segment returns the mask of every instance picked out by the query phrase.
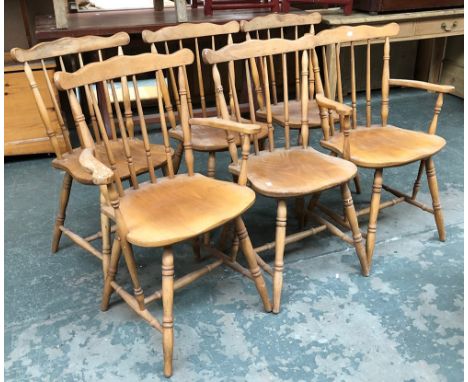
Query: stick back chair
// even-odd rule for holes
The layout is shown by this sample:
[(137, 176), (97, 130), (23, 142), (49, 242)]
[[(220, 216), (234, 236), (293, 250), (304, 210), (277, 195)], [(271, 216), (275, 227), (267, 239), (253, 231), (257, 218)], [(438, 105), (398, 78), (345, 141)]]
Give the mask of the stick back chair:
[[(331, 45), (336, 51), (337, 65), (338, 102), (343, 106), (343, 92), (341, 88), (340, 49), (346, 45), (350, 48), (352, 127), (349, 133), (349, 148), (345, 153), (343, 146), (344, 132), (331, 133), (335, 130), (329, 123), (326, 111), (328, 105), (322, 104), (324, 138), (321, 142), (322, 146), (330, 150), (337, 155), (351, 161), (361, 168), (374, 169), (374, 180), (370, 207), (357, 212), (359, 216), (369, 214), (366, 250), (370, 267), (375, 246), (377, 222), (379, 210), (402, 202), (406, 202), (434, 215), (440, 240), (445, 241), (445, 231), (433, 158), (445, 145), (445, 140), (436, 134), (437, 124), (443, 101), (443, 94), (453, 91), (453, 86), (432, 84), (418, 81), (390, 78), (390, 37), (399, 34), (399, 26), (395, 22), (379, 27), (364, 26), (352, 27), (345, 26), (321, 32), (316, 36), (317, 46)], [(388, 124), (389, 106), (389, 86), (400, 86), (438, 92), (434, 113), (427, 132), (412, 131)], [(371, 47), (383, 42), (383, 63), (381, 89), (381, 123), (372, 124), (371, 79)], [(382, 183), (383, 168), (402, 166), (418, 161), (420, 165), (411, 196)], [(365, 126), (359, 125), (357, 119), (355, 45), (364, 44), (366, 48), (366, 83)], [(416, 200), (425, 167), (433, 205), (432, 209)], [(394, 195), (395, 199), (380, 204), (381, 192), (382, 188)], [(331, 211), (327, 211), (339, 221), (344, 220)]]
[[(263, 71), (264, 96), (269, 138), (268, 148), (251, 154), (247, 151), (242, 150), (242, 160), (248, 161), (248, 167), (244, 184), (248, 181), (251, 187), (260, 194), (277, 200), (276, 240), (255, 249), (256, 253), (275, 248), (274, 270), (259, 258), (260, 265), (273, 277), (273, 312), (279, 313), (283, 274), (283, 258), (285, 245), (299, 240), (327, 229), (345, 241), (354, 245), (364, 276), (369, 273), (361, 234), (359, 229), (351, 195), (347, 183), (356, 174), (357, 168), (350, 162), (320, 152), (307, 145), (309, 130), (307, 120), (309, 93), (309, 65), (308, 52), (315, 46), (312, 34), (294, 41), (281, 39), (261, 40), (252, 40), (225, 47), (217, 51), (204, 50), (203, 55), (205, 61), (213, 65), (213, 75), (218, 94), (218, 101), (223, 119), (230, 118), (223, 92), (218, 68), (219, 64), (233, 61), (243, 67), (247, 84), (251, 121), (255, 122), (255, 114), (252, 77), (253, 59), (262, 59), (265, 67), (269, 56), (280, 55), (282, 64), (281, 73), (283, 77), (285, 114), (287, 120), (288, 104), (289, 106), (286, 53), (301, 51), (301, 113), (302, 124), (300, 132), (302, 138), (300, 146), (292, 146), (290, 142), (289, 127), (285, 126), (284, 148), (275, 147), (271, 99), (269, 89), (269, 78), (268, 71)], [(340, 185), (345, 210), (354, 236), (350, 238), (334, 225), (315, 213), (314, 208), (320, 193)], [(308, 207), (308, 214), (320, 225), (286, 236), (287, 209), (286, 202), (288, 198), (303, 197), (313, 195)], [(337, 112), (343, 116), (344, 123), (342, 127), (344, 131), (348, 131), (351, 108), (334, 103)], [(229, 169), (232, 173), (239, 174), (242, 168), (236, 154), (234, 145), (230, 144), (233, 162)], [(194, 119), (193, 123), (202, 123), (198, 119)]]
[[(47, 74), (44, 60), (52, 58), (57, 58), (62, 71), (74, 69), (70, 66), (66, 67), (66, 62), (76, 58), (79, 67), (83, 67), (84, 54), (97, 56), (97, 60), (102, 61), (104, 53), (110, 54), (109, 49), (116, 50), (118, 54), (123, 54), (122, 47), (130, 41), (128, 33), (121, 32), (109, 37), (86, 36), (77, 38), (67, 37), (54, 41), (41, 43), (29, 49), (13, 48), (10, 54), (18, 61), (24, 63), (24, 70), (34, 96), (44, 126), (56, 156), (52, 163), (53, 168), (65, 171), (59, 202), (59, 208), (53, 230), (52, 249), (53, 254), (58, 250), (62, 233), (81, 247), (102, 260), (104, 269), (110, 254), (110, 229), (109, 220), (105, 215), (101, 216), (101, 232), (84, 238), (63, 225), (73, 180), (86, 185), (93, 185), (92, 176), (79, 165), (79, 157), (85, 144), (78, 129), (79, 146), (74, 147), (60, 105), (55, 86)], [(83, 89), (80, 101), (88, 111), (90, 124), (96, 141), (96, 157), (115, 170), (123, 180), (131, 178), (131, 173), (128, 168), (126, 157), (117, 133), (112, 108), (116, 103), (107, 90), (100, 93), (86, 84)], [(121, 118), (125, 118), (125, 122), (134, 154), (134, 167), (137, 174), (147, 171), (145, 148), (142, 141), (134, 137), (134, 126), (130, 108), (130, 98), (127, 83), (121, 83), (125, 110)], [(48, 94), (40, 94), (30, 63), (40, 61), (47, 86)], [(153, 164), (156, 169), (166, 165), (166, 158), (163, 145), (154, 145), (150, 148), (154, 156)], [(51, 125), (49, 113), (45, 106), (44, 97), (50, 97), (61, 129), (58, 134)], [(103, 238), (102, 253), (89, 243), (99, 238)], [(94, 111), (93, 105), (99, 103), (104, 111), (100, 121)], [(59, 139), (64, 139), (66, 150), (62, 149)], [(106, 127), (111, 131), (108, 139)], [(105, 83), (102, 89), (108, 89)]]
[[(184, 70), (190, 117), (198, 116), (207, 117), (212, 114), (217, 115), (216, 109), (208, 107), (206, 89), (212, 87), (210, 82), (211, 76), (207, 76), (205, 72), (209, 68), (202, 63), (199, 45), (204, 42), (211, 42), (212, 50), (217, 48), (233, 43), (232, 35), (239, 32), (239, 24), (236, 20), (225, 24), (199, 23), (194, 24), (186, 23), (175, 26), (167, 27), (154, 32), (147, 30), (142, 31), (143, 41), (150, 44), (152, 53), (164, 49), (166, 54), (170, 53), (170, 42), (175, 43), (175, 50), (191, 46), (196, 58), (194, 64)], [(207, 176), (215, 177), (216, 152), (228, 151), (228, 146), (224, 132), (218, 129), (200, 125), (193, 125), (191, 129), (192, 139), (192, 149), (195, 151), (208, 153)], [(169, 97), (169, 89), (165, 86), (166, 82), (161, 81), (163, 94), (167, 105), (171, 128), (169, 132), (170, 136), (180, 142), (176, 152), (175, 165), (177, 169), (181, 159), (183, 140), (183, 130), (180, 124), (176, 125), (176, 120)], [(192, 104), (192, 99), (188, 79), (187, 70), (192, 72), (197, 82), (200, 99), (200, 109), (195, 109)], [(168, 71), (168, 81), (170, 85), (171, 92), (174, 96), (178, 111), (180, 115), (180, 104), (174, 72), (171, 67)], [(265, 138), (268, 132), (264, 124), (258, 138)], [(236, 145), (241, 145), (241, 135), (235, 134)], [(238, 122), (242, 121), (239, 115)]]
[[(107, 310), (112, 292), (116, 292), (130, 307), (153, 327), (161, 332), (163, 337), (164, 369), (165, 376), (172, 375), (173, 331), (173, 295), (175, 290), (183, 287), (222, 264), (226, 264), (239, 271), (254, 281), (266, 311), (271, 310), (266, 286), (241, 215), (255, 202), (255, 192), (231, 182), (220, 181), (195, 173), (189, 121), (189, 110), (186, 86), (185, 67), (193, 63), (194, 55), (189, 49), (183, 49), (169, 55), (146, 53), (135, 56), (117, 56), (102, 62), (90, 64), (74, 73), (56, 72), (55, 80), (59, 88), (67, 91), (74, 117), (86, 148), (80, 153), (80, 163), (92, 176), (93, 182), (103, 187), (106, 202), (102, 207), (102, 213), (117, 223), (117, 236), (113, 243), (111, 259), (103, 291), (102, 310)], [(122, 133), (121, 143), (127, 153), (127, 163), (132, 175), (132, 186), (125, 190), (119, 176), (95, 156), (95, 144), (74, 91), (76, 87), (107, 82), (111, 85), (114, 96), (116, 96), (114, 82), (126, 80), (134, 84), (138, 122), (142, 133), (149, 173), (149, 182), (138, 182), (129, 144), (130, 137), (126, 135), (124, 122), (119, 118), (119, 128)], [(155, 77), (157, 89), (161, 92), (161, 71), (171, 68), (178, 71), (181, 123), (184, 133), (185, 162), (187, 167), (187, 174), (175, 174), (165, 113), (166, 113), (163, 97), (158, 97), (158, 109), (161, 120), (161, 128), (167, 163), (167, 177), (157, 177), (153, 169), (154, 157), (150, 149), (150, 140), (156, 138), (148, 132), (141, 104), (137, 80), (140, 76), (149, 74)], [(213, 247), (211, 252), (219, 259), (174, 281), (174, 265), (172, 245), (187, 240), (221, 226), (230, 221), (234, 221), (243, 252), (247, 260), (249, 271)], [(162, 289), (145, 297), (138, 277), (133, 249), (134, 245), (144, 247), (164, 247), (162, 258)], [(116, 282), (116, 274), (121, 251), (123, 253), (133, 286), (133, 296)], [(258, 125), (247, 125), (229, 121), (210, 119), (223, 128), (233, 128), (247, 136), (260, 130)], [(147, 304), (162, 298), (163, 312), (162, 324), (148, 311)], [(250, 143), (247, 137), (244, 141), (244, 146), (248, 147)], [(95, 108), (96, 115), (100, 120), (100, 110)], [(245, 177), (245, 165), (240, 177)]]
[[(300, 74), (300, 61), (299, 50), (288, 55), (289, 65), (294, 67), (294, 80), (296, 99), (288, 101), (288, 109), (287, 120), (285, 120), (284, 103), (278, 100), (278, 95), (282, 90), (282, 78), (275, 78), (280, 73), (281, 61), (269, 55), (266, 66), (261, 59), (256, 65), (253, 61), (252, 79), (255, 87), (256, 97), (258, 107), (257, 116), (260, 120), (266, 120), (266, 111), (263, 90), (264, 84), (261, 84), (264, 70), (268, 70), (269, 74), (270, 94), (272, 102), (271, 109), (273, 120), (279, 125), (283, 127), (287, 124), (289, 128), (300, 130), (301, 126)], [(286, 38), (296, 40), (307, 33), (314, 34), (314, 25), (321, 22), (321, 14), (317, 12), (305, 14), (273, 14), (256, 17), (249, 21), (241, 21), (241, 31), (246, 34), (246, 40), (257, 39), (269, 39), (273, 37)], [(309, 76), (309, 108), (308, 123), (311, 128), (319, 128), (321, 124), (319, 109), (315, 100), (315, 77)], [(309, 71), (312, 72), (312, 55), (309, 51)], [(291, 75), (287, 78), (291, 81)]]

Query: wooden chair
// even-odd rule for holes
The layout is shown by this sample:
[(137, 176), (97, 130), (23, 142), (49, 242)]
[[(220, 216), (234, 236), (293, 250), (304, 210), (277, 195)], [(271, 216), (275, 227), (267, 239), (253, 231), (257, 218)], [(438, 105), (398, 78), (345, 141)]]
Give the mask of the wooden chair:
[[(261, 81), (263, 77), (263, 71), (268, 69), (270, 82), (270, 92), (272, 101), (271, 110), (273, 119), (275, 123), (285, 128), (286, 122), (289, 128), (300, 130), (301, 126), (300, 74), (300, 62), (299, 51), (291, 53), (293, 59), (294, 71), (295, 99), (288, 102), (288, 120), (284, 120), (284, 102), (277, 100), (282, 88), (281, 84), (282, 78), (276, 79), (277, 67), (282, 65), (280, 60), (274, 60), (273, 56), (268, 56), (267, 65), (263, 65), (262, 59), (258, 64), (259, 70), (252, 71), (252, 78), (255, 88), (258, 109), (256, 113), (258, 120), (266, 121), (266, 110)], [(314, 12), (305, 14), (273, 14), (256, 17), (249, 21), (241, 21), (241, 31), (246, 34), (246, 40), (257, 39), (269, 39), (273, 37), (287, 38), (296, 40), (306, 33), (314, 34), (314, 25), (321, 22), (321, 13)], [(319, 128), (321, 124), (319, 109), (314, 98), (315, 92), (315, 79), (311, 75), (309, 82), (310, 93), (308, 122), (310, 128)], [(311, 72), (312, 56), (309, 52), (310, 65), (309, 70)]]
[[(454, 90), (453, 86), (431, 84), (424, 82), (390, 78), (390, 37), (399, 34), (399, 25), (394, 23), (379, 27), (364, 26), (352, 27), (345, 26), (321, 32), (316, 37), (316, 45), (329, 45), (336, 51), (337, 63), (338, 104), (343, 105), (343, 95), (340, 62), (340, 51), (342, 46), (349, 46), (350, 52), (352, 123), (348, 138), (346, 138), (346, 132), (338, 132), (332, 135), (334, 129), (328, 122), (326, 110), (329, 105), (318, 103), (323, 109), (323, 127), (325, 134), (320, 144), (337, 155), (351, 161), (359, 167), (374, 170), (374, 180), (370, 207), (357, 212), (358, 216), (369, 214), (366, 250), (370, 267), (375, 246), (378, 210), (405, 202), (434, 214), (440, 240), (445, 241), (445, 233), (433, 158), (445, 145), (445, 139), (436, 135), (437, 124), (443, 101), (443, 94)], [(427, 133), (409, 130), (388, 124), (389, 104), (389, 86), (400, 86), (426, 90), (438, 93), (434, 114)], [(380, 124), (372, 124), (371, 81), (371, 46), (384, 42), (383, 55), (381, 116)], [(382, 183), (382, 175), (384, 168), (403, 166), (420, 160), (419, 170), (410, 196)], [(357, 119), (355, 46), (362, 44), (366, 46), (366, 122), (365, 126), (359, 125)], [(424, 168), (426, 168), (426, 173), (433, 204), (433, 209), (416, 200)], [(382, 188), (396, 196), (397, 198), (380, 204), (381, 192)], [(327, 209), (321, 208), (338, 222), (343, 221), (342, 217)], [(343, 139), (349, 139), (349, 148), (344, 152)]]
[[(76, 58), (79, 67), (83, 67), (83, 54), (94, 55), (96, 60), (102, 61), (107, 49), (116, 49), (119, 54), (123, 54), (121, 47), (129, 43), (129, 34), (121, 32), (109, 37), (90, 36), (75, 38), (67, 37), (54, 41), (41, 43), (29, 49), (12, 48), (11, 55), (18, 61), (24, 63), (24, 70), (31, 87), (43, 123), (56, 156), (52, 163), (53, 167), (65, 172), (59, 203), (59, 209), (53, 230), (52, 253), (57, 252), (62, 233), (78, 245), (103, 261), (104, 271), (110, 255), (110, 239), (111, 229), (107, 215), (101, 215), (101, 232), (87, 237), (82, 237), (64, 226), (68, 202), (73, 181), (88, 185), (93, 185), (92, 176), (80, 166), (79, 160), (84, 144), (82, 137), (78, 133), (79, 146), (74, 148), (60, 105), (56, 89), (46, 71), (45, 60), (52, 58), (58, 59), (61, 70), (73, 69), (65, 67), (65, 62)], [(86, 85), (82, 92), (81, 102), (89, 112), (89, 120), (97, 143), (95, 149), (97, 158), (110, 167), (123, 179), (131, 179), (131, 174), (127, 166), (127, 160), (118, 136), (112, 111), (113, 100), (103, 86), (100, 93)], [(130, 109), (129, 91), (126, 83), (122, 83), (123, 92), (123, 102), (125, 106), (124, 117), (133, 152), (134, 167), (137, 174), (147, 172), (146, 153), (142, 141), (134, 137), (134, 125)], [(30, 63), (40, 61), (48, 88), (48, 94), (44, 95), (39, 92)], [(166, 157), (163, 145), (153, 145), (151, 149), (153, 156), (153, 164), (156, 169), (166, 165)], [(51, 124), (49, 111), (45, 108), (44, 99), (47, 96), (51, 98), (54, 112), (60, 125), (60, 131), (56, 132)], [(92, 105), (98, 102), (97, 97), (104, 110), (102, 117), (107, 126), (101, 126), (103, 121), (99, 121)], [(99, 238), (103, 238), (102, 252), (89, 243)], [(110, 130), (111, 139), (108, 139), (106, 129)]]
[[(181, 49), (191, 45), (196, 58), (195, 63), (184, 70), (190, 117), (199, 116), (206, 117), (210, 115), (217, 115), (217, 108), (209, 107), (205, 88), (213, 88), (209, 81), (212, 76), (206, 76), (205, 70), (209, 68), (202, 64), (199, 46), (201, 41), (211, 41), (212, 49), (216, 49), (215, 39), (222, 40), (221, 47), (227, 44), (232, 44), (232, 34), (239, 33), (239, 24), (236, 20), (223, 24), (200, 23), (194, 24), (186, 23), (164, 28), (154, 32), (147, 30), (142, 31), (143, 42), (151, 44), (151, 52), (158, 52), (157, 45), (163, 44), (163, 48), (166, 54), (170, 53), (169, 42), (175, 42), (175, 49)], [(194, 125), (191, 129), (192, 139), (192, 149), (197, 152), (208, 152), (207, 176), (215, 178), (216, 153), (229, 150), (224, 131), (206, 126), (198, 126)], [(181, 158), (183, 143), (183, 130), (181, 125), (176, 125), (176, 120), (170, 100), (170, 93), (165, 81), (160, 81), (165, 101), (168, 106), (168, 114), (171, 127), (169, 135), (180, 142), (175, 155), (175, 167), (177, 170)], [(200, 99), (200, 109), (195, 109), (192, 104), (192, 98), (189, 83), (189, 73), (194, 73), (192, 78), (196, 77), (197, 89)], [(177, 86), (173, 69), (168, 69), (168, 76), (171, 92), (175, 99), (177, 109), (180, 115), (180, 101), (177, 95)], [(262, 124), (262, 130), (259, 136), (260, 140), (266, 138), (267, 132), (266, 126)], [(235, 134), (236, 145), (241, 145), (241, 135)], [(242, 117), (237, 120), (242, 123)]]
[[(112, 292), (116, 292), (133, 310), (163, 335), (164, 375), (169, 377), (172, 373), (173, 333), (173, 291), (181, 288), (224, 263), (239, 271), (254, 281), (266, 311), (272, 311), (266, 286), (241, 215), (254, 203), (255, 193), (249, 189), (233, 183), (216, 180), (194, 172), (194, 163), (189, 122), (189, 111), (186, 86), (185, 67), (193, 62), (194, 56), (190, 50), (182, 49), (175, 53), (167, 55), (148, 53), (132, 56), (117, 56), (103, 62), (90, 64), (74, 73), (56, 73), (55, 80), (59, 88), (67, 91), (74, 117), (86, 148), (80, 153), (80, 163), (92, 176), (93, 182), (102, 187), (105, 201), (101, 212), (117, 223), (117, 236), (113, 243), (111, 260), (106, 277), (101, 308), (107, 310)], [(114, 85), (116, 80), (124, 81), (128, 78), (134, 85), (139, 124), (142, 134), (150, 180), (144, 183), (138, 182), (130, 145), (123, 120), (119, 118), (118, 127), (122, 134), (121, 142), (127, 154), (127, 162), (132, 178), (132, 188), (124, 189), (120, 176), (95, 157), (95, 145), (73, 89), (80, 86), (109, 82), (115, 98), (116, 92)], [(178, 75), (181, 122), (184, 133), (185, 160), (187, 168), (187, 174), (175, 174), (165, 114), (165, 102), (159, 96), (158, 105), (167, 164), (167, 177), (157, 178), (153, 168), (154, 159), (150, 147), (151, 136), (148, 132), (140, 100), (137, 80), (139, 76), (151, 74), (156, 77), (158, 92), (162, 91), (160, 79), (163, 69), (178, 69)], [(174, 265), (172, 245), (190, 239), (223, 225), (232, 219), (235, 223), (241, 246), (249, 267), (249, 271), (213, 247), (209, 249), (218, 260), (174, 281)], [(162, 247), (162, 289), (145, 297), (139, 281), (133, 250), (134, 245), (145, 247)], [(134, 289), (134, 297), (115, 281), (119, 259), (122, 251)], [(234, 129), (245, 136), (260, 131), (260, 126), (216, 119), (209, 119), (218, 127), (224, 129)], [(163, 312), (162, 325), (147, 309), (147, 304), (162, 298)], [(251, 141), (243, 138), (243, 145), (247, 150)], [(245, 161), (239, 179), (245, 179)], [(98, 121), (102, 120), (97, 106), (95, 110)]]
[[(218, 94), (218, 101), (222, 117), (227, 120), (230, 115), (225, 101), (219, 73), (218, 64), (234, 61), (244, 69), (250, 109), (250, 117), (253, 124), (256, 120), (252, 82), (252, 76), (255, 71), (256, 59), (261, 59), (265, 68), (269, 56), (280, 55), (284, 90), (284, 119), (288, 120), (288, 72), (286, 54), (291, 52), (302, 51), (301, 62), (301, 112), (302, 126), (300, 131), (302, 145), (293, 147), (290, 143), (289, 124), (285, 124), (284, 148), (275, 148), (271, 99), (269, 89), (269, 71), (263, 70), (263, 89), (269, 138), (268, 149), (251, 154), (246, 150), (242, 150), (242, 159), (248, 162), (248, 170), (241, 183), (248, 182), (253, 189), (260, 194), (277, 200), (276, 241), (256, 248), (256, 253), (275, 248), (274, 271), (259, 258), (260, 265), (273, 277), (273, 312), (279, 313), (282, 284), (283, 258), (285, 245), (327, 229), (332, 233), (349, 243), (354, 244), (364, 275), (368, 275), (367, 260), (350, 192), (347, 183), (355, 176), (357, 169), (352, 163), (317, 151), (307, 145), (309, 132), (307, 116), (309, 97), (309, 66), (308, 51), (314, 48), (313, 36), (309, 35), (294, 41), (280, 39), (260, 40), (251, 40), (243, 43), (225, 47), (217, 51), (203, 50), (204, 61), (213, 65), (213, 75)], [(314, 212), (314, 208), (320, 193), (340, 185), (345, 210), (354, 236), (350, 238), (334, 225)], [(289, 198), (303, 197), (313, 195), (308, 207), (308, 214), (321, 225), (290, 235), (286, 236), (287, 210), (285, 201)], [(348, 131), (351, 108), (334, 103), (330, 103), (343, 118), (342, 130)], [(241, 174), (242, 168), (237, 158), (234, 144), (229, 145), (233, 160), (230, 170), (234, 175)], [(194, 124), (209, 124), (209, 120), (193, 119)], [(234, 79), (230, 79), (230, 83), (235, 83)], [(345, 139), (344, 146), (349, 143)]]

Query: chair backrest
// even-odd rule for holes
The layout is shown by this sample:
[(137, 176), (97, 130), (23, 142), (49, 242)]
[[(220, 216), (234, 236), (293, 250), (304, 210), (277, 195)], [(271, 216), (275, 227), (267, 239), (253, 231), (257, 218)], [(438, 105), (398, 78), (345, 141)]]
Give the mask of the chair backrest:
[[(73, 73), (59, 72), (55, 74), (55, 83), (60, 90), (66, 90), (75, 122), (86, 148), (94, 148), (94, 142), (90, 130), (83, 117), (83, 111), (75, 93), (75, 88), (94, 85), (110, 86), (114, 100), (118, 97), (115, 82), (125, 83), (131, 82), (134, 88), (135, 98), (134, 106), (138, 116), (137, 123), (140, 127), (150, 180), (154, 184), (157, 180), (154, 169), (154, 162), (150, 142), (151, 134), (149, 134), (143, 110), (139, 88), (139, 78), (146, 78), (150, 76), (155, 79), (158, 94), (161, 94), (161, 83), (158, 75), (165, 69), (178, 69), (179, 83), (179, 95), (181, 102), (181, 119), (184, 136), (185, 157), (189, 176), (194, 174), (190, 133), (188, 123), (188, 108), (185, 85), (185, 66), (192, 64), (194, 59), (193, 53), (187, 49), (183, 49), (170, 55), (151, 53), (146, 53), (134, 56), (116, 56), (102, 62), (91, 63)], [(122, 146), (126, 159), (133, 188), (139, 188), (139, 184), (134, 166), (132, 148), (126, 126), (123, 119), (120, 103), (114, 102), (118, 128), (120, 133)], [(114, 180), (119, 194), (123, 196), (123, 188), (106, 134), (101, 111), (95, 97), (93, 95), (91, 105), (95, 113), (99, 129), (102, 135), (109, 162), (115, 175)], [(165, 115), (166, 110), (163, 97), (159, 96), (157, 100), (158, 111), (161, 119), (161, 128), (167, 163), (167, 174), (169, 178), (174, 178), (174, 169), (172, 159), (173, 152), (170, 143)]]
[(397, 35), (399, 32), (399, 25), (395, 23), (391, 23), (383, 26), (358, 26), (356, 27), (344, 26), (329, 30), (324, 30), (316, 35), (316, 46), (327, 47), (335, 52), (336, 64), (336, 73), (324, 73), (324, 80), (329, 75), (336, 75), (336, 92), (338, 101), (343, 103), (343, 83), (340, 54), (343, 47), (349, 47), (350, 51), (350, 60), (349, 64), (351, 89), (351, 105), (353, 110), (351, 124), (352, 129), (357, 127), (356, 85), (356, 73), (362, 72), (356, 63), (355, 47), (359, 45), (364, 45), (366, 49), (365, 58), (366, 120), (366, 126), (371, 126), (372, 122), (371, 87), (373, 64), (371, 57), (371, 46), (375, 45), (379, 43), (383, 43), (383, 61), (381, 83), (382, 94), (381, 105), (381, 120), (382, 126), (386, 126), (388, 118), (389, 102), (390, 55), (390, 37)]
[[(151, 44), (151, 52), (157, 52), (164, 49), (165, 53), (169, 54), (171, 50), (170, 44), (172, 41), (172, 51), (189, 47), (194, 52), (195, 58), (195, 68), (191, 67), (193, 77), (196, 77), (197, 81), (200, 100), (201, 113), (203, 117), (207, 117), (207, 99), (206, 88), (212, 88), (209, 82), (210, 76), (203, 75), (206, 68), (202, 63), (200, 45), (204, 43), (211, 43), (211, 48), (215, 49), (232, 43), (232, 35), (239, 32), (240, 28), (238, 21), (232, 21), (221, 25), (209, 23), (185, 23), (174, 26), (163, 28), (154, 32), (147, 30), (142, 31), (142, 37), (144, 42)], [(172, 68), (168, 68), (171, 91), (174, 97), (178, 111), (180, 112), (180, 104), (175, 77)], [(189, 84), (189, 76), (187, 76), (187, 67), (184, 72), (190, 116), (194, 116), (194, 112)], [(175, 121), (172, 111), (172, 106), (168, 103), (168, 111), (171, 122), (171, 126)]]
[[(77, 59), (79, 69), (84, 66), (83, 53), (94, 53), (98, 56), (93, 59), (102, 61), (104, 50), (117, 48), (117, 54), (123, 54), (122, 47), (130, 42), (129, 34), (121, 32), (109, 37), (87, 36), (75, 38), (67, 37), (53, 41), (40, 43), (28, 49), (12, 48), (11, 53), (12, 57), (18, 61), (24, 63), (24, 69), (31, 88), (43, 123), (57, 158), (63, 157), (56, 133), (51, 123), (44, 99), (36, 84), (34, 73), (31, 69), (30, 62), (40, 62), (47, 87), (48, 95), (52, 101), (53, 106), (68, 153), (72, 151), (72, 145), (55, 87), (51, 81), (46, 69), (45, 60), (53, 58), (58, 59), (61, 71), (74, 70), (70, 67), (66, 69), (66, 62)], [(101, 139), (93, 110), (90, 106), (92, 102), (92, 91), (89, 86), (84, 86), (84, 103), (89, 111), (93, 131), (96, 140), (100, 143)], [(111, 102), (108, 92), (104, 92), (105, 96), (106, 107), (111, 110)], [(113, 133), (115, 129), (113, 118), (109, 122)], [(130, 101), (126, 98), (125, 102), (127, 110)]]
[[(321, 23), (321, 14), (317, 12), (301, 14), (285, 13), (287, 14), (271, 14), (264, 16), (258, 16), (249, 21), (241, 20), (241, 31), (245, 33), (246, 40), (255, 39), (269, 39), (277, 37), (281, 38), (294, 39), (296, 40), (308, 33), (314, 34), (314, 25)], [(270, 84), (270, 91), (274, 105), (278, 102), (276, 74), (275, 66), (281, 66), (281, 62), (276, 62), (272, 56), (269, 56), (265, 67), (261, 61), (259, 65), (260, 71), (269, 70)], [(295, 85), (296, 99), (299, 100), (300, 88), (300, 63), (299, 52), (292, 52), (293, 57), (289, 58), (289, 62), (293, 58), (294, 72), (294, 81)], [(314, 77), (309, 78), (313, 85)], [(309, 59), (313, 58), (309, 53)]]
[[(241, 118), (237, 92), (235, 85), (234, 70), (229, 71), (229, 80), (232, 90), (234, 102), (229, 113), (225, 100), (219, 72), (218, 64), (226, 63), (239, 65), (238, 69), (242, 71), (247, 91), (250, 119), (252, 123), (256, 123), (253, 89), (253, 83), (260, 83), (259, 79), (252, 81), (253, 77), (259, 75), (256, 71), (256, 60), (262, 61), (265, 66), (269, 56), (279, 56), (281, 63), (281, 73), (283, 80), (283, 89), (285, 141), (285, 148), (290, 149), (289, 126), (288, 122), (289, 114), (288, 67), (286, 57), (287, 53), (298, 52), (301, 56), (301, 86), (300, 90), (301, 110), (301, 130), (302, 144), (304, 148), (308, 146), (308, 104), (310, 96), (309, 79), (310, 69), (309, 54), (312, 50), (313, 60), (317, 65), (317, 57), (314, 50), (314, 35), (307, 35), (297, 40), (274, 39), (266, 40), (251, 40), (238, 44), (227, 46), (217, 51), (206, 49), (202, 53), (205, 62), (213, 65), (213, 77), (216, 88), (222, 118), (228, 119), (232, 116), (240, 122)], [(262, 73), (262, 91), (264, 95), (264, 104), (266, 112), (266, 121), (268, 128), (268, 138), (269, 144), (268, 148), (271, 152), (275, 148), (274, 135), (271, 107), (272, 105), (269, 87), (269, 73), (265, 69)], [(323, 89), (320, 81), (317, 91), (323, 94)]]

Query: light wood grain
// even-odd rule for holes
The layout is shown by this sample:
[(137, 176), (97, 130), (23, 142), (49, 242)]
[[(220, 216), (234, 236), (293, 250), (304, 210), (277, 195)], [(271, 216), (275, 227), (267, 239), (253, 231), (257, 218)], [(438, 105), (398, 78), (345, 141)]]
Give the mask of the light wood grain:
[(58, 72), (53, 76), (57, 87), (61, 90), (67, 90), (103, 81), (126, 76), (150, 72), (169, 68), (174, 60), (178, 60), (181, 65), (187, 65), (192, 63), (194, 59), (193, 53), (189, 49), (184, 49), (168, 55), (161, 55), (150, 53), (145, 53), (134, 56), (116, 56), (102, 62), (94, 62), (79, 70), (73, 73), (62, 72)]
[(125, 32), (120, 32), (108, 37), (93, 36), (75, 37), (66, 37), (53, 41), (40, 43), (28, 49), (14, 48), (11, 50), (11, 54), (17, 61), (22, 62), (37, 60), (42, 59), (86, 52), (91, 51), (96, 51), (100, 49), (112, 48), (118, 46), (127, 45), (130, 41), (129, 35)]
[(225, 35), (239, 32), (240, 28), (238, 21), (232, 21), (224, 24), (200, 23), (186, 23), (175, 26), (163, 28), (157, 31), (144, 30), (142, 33), (143, 42), (147, 43), (151, 43), (189, 39), (193, 39), (199, 37), (203, 37), (221, 35)]
[(256, 17), (249, 21), (243, 20), (240, 23), (241, 32), (248, 32), (267, 29), (280, 28), (303, 25), (308, 25), (319, 24), (322, 18), (321, 14), (317, 12), (310, 12), (312, 13), (298, 14), (289, 13), (279, 14), (275, 13), (263, 16)]

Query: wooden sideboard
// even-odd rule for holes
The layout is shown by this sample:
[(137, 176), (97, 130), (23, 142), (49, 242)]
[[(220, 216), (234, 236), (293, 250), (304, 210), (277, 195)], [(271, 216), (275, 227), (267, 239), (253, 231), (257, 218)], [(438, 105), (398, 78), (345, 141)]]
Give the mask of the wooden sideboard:
[[(344, 25), (381, 25), (391, 22), (397, 22), (400, 26), (400, 33), (391, 42), (404, 41), (419, 41), (417, 64), (415, 75), (416, 79), (437, 83), (444, 79), (456, 87), (458, 96), (463, 96), (463, 79), (459, 74), (460, 70), (457, 66), (457, 75), (452, 75), (443, 71), (443, 65), (446, 55), (448, 37), (464, 35), (464, 8), (398, 13), (376, 15), (370, 15), (366, 13), (356, 12), (349, 16), (345, 16), (335, 13), (323, 13), (323, 28), (332, 28)], [(329, 61), (334, 66), (334, 52), (328, 51)], [(334, 73), (335, 68), (331, 67), (330, 73)], [(463, 45), (458, 51), (463, 51)], [(454, 40), (459, 44), (459, 39)], [(463, 52), (462, 55), (461, 62), (463, 62)]]
[[(4, 62), (4, 112), (4, 156), (46, 153), (52, 153), (53, 149), (48, 137), (44, 126), (42, 122), (29, 84), (24, 73), (23, 65), (15, 62), (11, 59), (9, 53), (5, 53)], [(56, 130), (60, 144), (61, 144), (65, 150), (65, 146), (55, 112), (54, 113), (52, 102), (48, 96), (46, 82), (42, 72), (35, 76), (40, 92), (43, 94), (45, 102), (52, 124)], [(48, 62), (46, 65), (48, 75), (52, 80), (55, 70), (55, 63)], [(33, 71), (42, 71), (41, 65), (32, 65)]]

